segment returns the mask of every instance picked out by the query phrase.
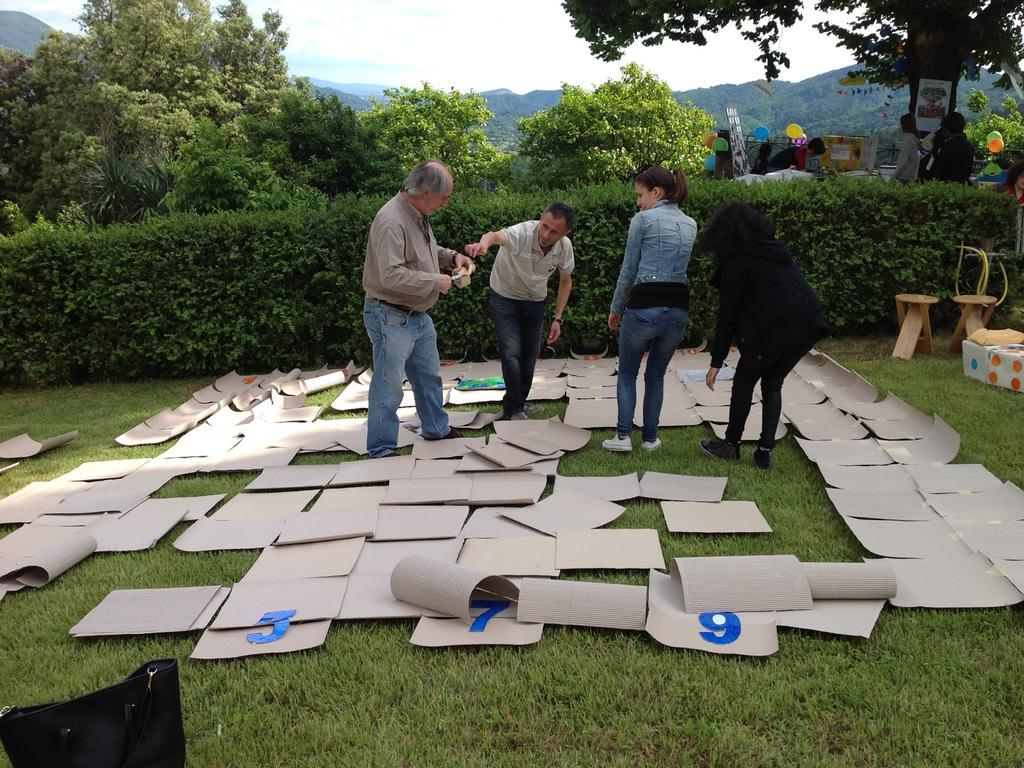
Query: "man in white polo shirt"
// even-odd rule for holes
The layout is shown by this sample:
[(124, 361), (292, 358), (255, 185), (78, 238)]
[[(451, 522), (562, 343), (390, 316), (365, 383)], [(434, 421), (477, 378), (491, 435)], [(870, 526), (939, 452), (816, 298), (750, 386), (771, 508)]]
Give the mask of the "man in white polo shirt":
[(574, 211), (567, 203), (553, 202), (545, 209), (538, 220), (528, 221), (485, 234), (478, 242), (466, 246), (465, 253), (472, 257), (483, 256), (492, 245), (500, 245), (491, 273), (488, 305), (494, 321), (506, 390), (503, 402), (503, 419), (525, 420), (534, 408), (526, 405), (540, 348), (549, 276), (556, 270), (560, 274), (554, 314), (547, 339), (549, 345), (560, 337), (562, 316), (571, 291), (574, 260), (572, 245), (567, 235), (573, 225)]

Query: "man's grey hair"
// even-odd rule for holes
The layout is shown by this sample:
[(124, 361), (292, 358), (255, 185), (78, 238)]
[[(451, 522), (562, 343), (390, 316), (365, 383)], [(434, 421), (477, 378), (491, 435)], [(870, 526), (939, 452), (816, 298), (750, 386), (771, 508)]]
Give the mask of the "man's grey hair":
[(432, 160), (419, 164), (407, 175), (402, 185), (402, 190), (412, 196), (417, 197), (427, 192), (432, 192), (440, 194), (446, 191), (450, 182), (450, 176), (444, 165), (438, 161)]

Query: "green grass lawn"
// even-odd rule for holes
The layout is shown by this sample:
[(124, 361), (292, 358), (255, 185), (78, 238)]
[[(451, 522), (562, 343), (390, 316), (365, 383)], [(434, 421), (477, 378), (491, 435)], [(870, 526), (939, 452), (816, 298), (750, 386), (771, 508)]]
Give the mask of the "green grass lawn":
[[(1024, 623), (1020, 609), (958, 611), (885, 608), (871, 640), (853, 639), (782, 629), (778, 654), (760, 661), (665, 649), (643, 633), (548, 627), (540, 644), (520, 649), (425, 650), (408, 645), (413, 621), (334, 623), (324, 646), (311, 652), (220, 663), (188, 661), (198, 635), (76, 640), (66, 632), (112, 589), (231, 584), (256, 560), (257, 552), (185, 554), (170, 546), (181, 526), (154, 549), (143, 553), (94, 555), (46, 588), (15, 594), (0, 602), (0, 705), (27, 705), (68, 697), (112, 683), (149, 658), (180, 658), (186, 735), (191, 766), (536, 766), (794, 766), (1019, 766), (1024, 764)], [(663, 430), (664, 448), (654, 454), (608, 455), (599, 444), (612, 430), (598, 431), (588, 447), (561, 460), (562, 474), (605, 475), (647, 470), (730, 477), (725, 498), (755, 500), (775, 531), (769, 535), (669, 535), (656, 502), (633, 502), (614, 526), (659, 529), (665, 556), (791, 553), (807, 561), (855, 561), (866, 555), (829, 504), (819, 473), (788, 437), (777, 450), (775, 470), (761, 474), (748, 461), (730, 466), (699, 455), (695, 444), (712, 431), (706, 426)], [(1024, 486), (1024, 396), (965, 379), (958, 359), (942, 352), (903, 362), (889, 359), (893, 339), (823, 342), (822, 350), (927, 413), (937, 412), (962, 434), (959, 462), (984, 464), (999, 477)], [(0, 497), (34, 480), (49, 479), (86, 461), (156, 455), (162, 447), (122, 449), (112, 438), (160, 409), (179, 404), (209, 379), (90, 385), (0, 394), (0, 434), (5, 437), (27, 431), (39, 438), (78, 428), (77, 440), (0, 476)], [(237, 492), (254, 474), (176, 479), (160, 496)], [(644, 584), (646, 573), (580, 573), (577, 577)], [(303, 461), (338, 461), (339, 456), (316, 456)], [(316, 396), (316, 402), (330, 402), (334, 390)], [(548, 414), (565, 412), (561, 402), (548, 408)]]

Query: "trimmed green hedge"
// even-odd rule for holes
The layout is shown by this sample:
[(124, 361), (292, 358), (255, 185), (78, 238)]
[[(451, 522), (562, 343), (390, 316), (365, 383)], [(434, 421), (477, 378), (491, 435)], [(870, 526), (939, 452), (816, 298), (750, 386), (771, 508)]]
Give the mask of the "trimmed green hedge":
[[(0, 241), (0, 381), (17, 384), (221, 373), (230, 368), (253, 370), (369, 359), (369, 343), (362, 325), (361, 274), (367, 228), (383, 198), (352, 197), (338, 198), (327, 212), (294, 211), (162, 217), (141, 225), (113, 227), (96, 232), (30, 231)], [(684, 209), (701, 223), (722, 200), (743, 198), (774, 217), (824, 304), (834, 332), (895, 328), (893, 296), (899, 292), (952, 293), (957, 243), (1012, 237), (1014, 208), (1008, 197), (952, 185), (928, 184), (907, 187), (870, 181), (839, 179), (818, 183), (770, 183), (748, 186), (737, 183), (694, 181)], [(433, 218), (439, 242), (459, 248), (489, 230), (533, 217), (553, 198), (566, 199), (578, 209), (573, 236), (577, 265), (561, 351), (615, 347), (605, 323), (630, 217), (635, 211), (631, 187), (615, 185), (532, 194), (454, 195), (451, 205)], [(443, 296), (433, 311), (443, 355), (492, 353), (495, 342), (485, 300), (491, 253), (474, 276), (472, 287)], [(695, 255), (690, 264), (691, 306), (690, 339), (698, 340), (712, 329), (716, 297), (707, 284), (711, 269), (707, 257)], [(952, 305), (938, 307), (939, 322), (951, 316)]]

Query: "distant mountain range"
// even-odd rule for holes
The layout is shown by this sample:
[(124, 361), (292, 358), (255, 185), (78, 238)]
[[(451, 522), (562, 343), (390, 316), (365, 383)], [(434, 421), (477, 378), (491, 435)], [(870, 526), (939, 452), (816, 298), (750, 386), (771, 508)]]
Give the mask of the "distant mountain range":
[(10, 48), (31, 56), (36, 47), (43, 39), (48, 31), (53, 29), (43, 22), (27, 14), (17, 11), (6, 11), (0, 10), (0, 47)]
[[(736, 106), (747, 136), (758, 125), (765, 125), (776, 135), (781, 135), (786, 125), (794, 121), (802, 126), (808, 136), (832, 134), (878, 135), (886, 140), (896, 139), (899, 131), (898, 119), (907, 109), (909, 88), (888, 89), (868, 84), (864, 86), (842, 86), (839, 81), (854, 65), (795, 82), (777, 80), (771, 84), (772, 95), (767, 95), (753, 81), (741, 84), (725, 84), (673, 93), (680, 103), (688, 100), (713, 115), (721, 127), (727, 126), (725, 111), (727, 106)], [(491, 141), (501, 148), (515, 148), (518, 143), (517, 123), (521, 118), (558, 104), (561, 90), (537, 90), (520, 95), (504, 88), (480, 92), (494, 116), (484, 129)], [(51, 27), (26, 14), (13, 11), (0, 11), (0, 44), (30, 54)], [(383, 100), (385, 86), (375, 84), (339, 83), (310, 77), (310, 81), (317, 92), (336, 95), (342, 103), (358, 111), (369, 110), (372, 99)], [(1006, 92), (993, 86), (996, 77), (982, 70), (979, 81), (961, 81), (958, 86), (958, 106), (964, 112), (967, 96), (974, 87), (986, 91), (995, 106)]]

